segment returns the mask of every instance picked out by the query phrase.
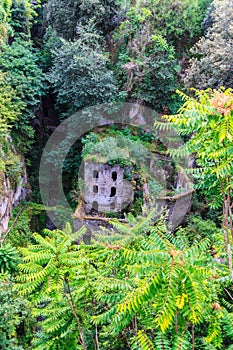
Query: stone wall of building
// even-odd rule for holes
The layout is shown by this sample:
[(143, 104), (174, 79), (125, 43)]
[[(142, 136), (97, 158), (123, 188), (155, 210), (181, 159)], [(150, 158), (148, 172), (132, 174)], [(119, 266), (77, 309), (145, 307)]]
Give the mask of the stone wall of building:
[(127, 206), (133, 201), (134, 197), (134, 193), (132, 184), (128, 181), (124, 179), (124, 169), (118, 165), (110, 166), (106, 164), (101, 164), (89, 162), (86, 161), (84, 164), (84, 180), (86, 187), (84, 195), (85, 208), (85, 212), (88, 213), (93, 209), (99, 212), (119, 212)]

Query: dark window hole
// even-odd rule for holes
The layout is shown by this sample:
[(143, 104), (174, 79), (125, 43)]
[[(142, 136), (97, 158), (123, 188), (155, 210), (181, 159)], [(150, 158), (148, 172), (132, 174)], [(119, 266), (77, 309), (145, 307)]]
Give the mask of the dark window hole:
[(110, 197), (114, 197), (116, 194), (116, 187), (111, 187), (111, 190)]
[(94, 210), (98, 211), (98, 202), (97, 201), (93, 201), (92, 206), (92, 207)]
[(98, 186), (94, 185), (93, 187), (93, 191), (94, 193), (98, 193)]
[(99, 172), (96, 170), (94, 170), (93, 173), (93, 178), (96, 178), (96, 180), (99, 176)]
[(115, 170), (112, 174), (112, 180), (115, 181), (117, 180), (117, 173)]

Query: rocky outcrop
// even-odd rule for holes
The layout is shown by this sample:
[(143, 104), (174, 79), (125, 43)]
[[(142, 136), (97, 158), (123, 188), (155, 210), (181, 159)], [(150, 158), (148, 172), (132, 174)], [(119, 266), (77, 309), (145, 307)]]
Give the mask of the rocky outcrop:
[(23, 159), (21, 162), (21, 170), (22, 168), (21, 174), (17, 176), (14, 180), (7, 177), (5, 173), (0, 173), (0, 235), (8, 229), (9, 221), (12, 215), (12, 210), (14, 206), (18, 204), (20, 200), (25, 200), (28, 191), (27, 188), (27, 180), (26, 165)]

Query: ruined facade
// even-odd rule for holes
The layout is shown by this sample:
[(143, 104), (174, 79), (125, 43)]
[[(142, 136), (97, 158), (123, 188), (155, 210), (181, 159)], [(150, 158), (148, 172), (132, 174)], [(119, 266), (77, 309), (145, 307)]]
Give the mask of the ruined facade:
[[(130, 204), (134, 204), (135, 193), (135, 189), (132, 183), (128, 180), (124, 179), (124, 169), (118, 165), (111, 166), (107, 164), (93, 162), (85, 160), (83, 166), (83, 178), (85, 185), (85, 189), (82, 194), (82, 200), (75, 213), (74, 218), (75, 229), (78, 230), (84, 223), (88, 230), (89, 234), (99, 226), (109, 227), (108, 220), (111, 218), (104, 213), (120, 213), (124, 209), (130, 208)], [(166, 192), (164, 195), (159, 195), (151, 201), (149, 191), (148, 198), (146, 188), (149, 190), (146, 182), (142, 185), (143, 196), (143, 202), (146, 208), (156, 208), (155, 222), (160, 216), (164, 208), (167, 212), (167, 227), (172, 233), (178, 225), (179, 226), (185, 215), (190, 209), (192, 201), (193, 190), (188, 176), (184, 172), (179, 171), (174, 178), (174, 185), (177, 190), (181, 189), (181, 193), (168, 195)], [(150, 171), (156, 179), (166, 185), (166, 168), (163, 172), (153, 161), (149, 165)], [(168, 170), (170, 170), (171, 165), (167, 164)], [(126, 219), (122, 218), (120, 220), (124, 221)]]
[(106, 164), (101, 164), (85, 161), (84, 166), (84, 180), (86, 188), (84, 192), (84, 208), (86, 213), (90, 213), (93, 209), (99, 212), (119, 212), (133, 202), (134, 196), (134, 192), (132, 184), (128, 181), (124, 179), (124, 169), (118, 165), (110, 166)]

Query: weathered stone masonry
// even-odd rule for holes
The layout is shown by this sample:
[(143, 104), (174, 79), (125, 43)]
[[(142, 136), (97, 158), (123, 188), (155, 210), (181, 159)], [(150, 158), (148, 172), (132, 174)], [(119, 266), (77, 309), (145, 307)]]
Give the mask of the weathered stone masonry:
[(84, 194), (85, 210), (86, 213), (90, 212), (93, 208), (99, 212), (119, 212), (132, 202), (134, 198), (134, 193), (132, 184), (128, 181), (124, 179), (124, 169), (118, 165), (110, 166), (106, 164), (102, 164), (94, 163), (86, 161), (84, 165), (84, 181), (87, 187)]

